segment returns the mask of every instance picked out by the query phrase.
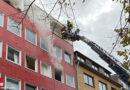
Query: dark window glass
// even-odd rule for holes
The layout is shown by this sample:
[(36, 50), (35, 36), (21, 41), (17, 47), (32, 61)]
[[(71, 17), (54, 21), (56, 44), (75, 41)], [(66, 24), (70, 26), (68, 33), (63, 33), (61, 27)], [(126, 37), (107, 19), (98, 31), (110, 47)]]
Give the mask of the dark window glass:
[(26, 84), (26, 90), (36, 90), (36, 87), (28, 84)]

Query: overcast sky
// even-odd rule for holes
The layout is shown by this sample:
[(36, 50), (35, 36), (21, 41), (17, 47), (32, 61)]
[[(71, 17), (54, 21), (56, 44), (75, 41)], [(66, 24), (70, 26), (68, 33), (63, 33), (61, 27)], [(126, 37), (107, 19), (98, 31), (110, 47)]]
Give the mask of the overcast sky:
[[(76, 18), (76, 21), (78, 25), (78, 27), (81, 30), (80, 35), (82, 35), (93, 41), (103, 48), (104, 49), (109, 52), (111, 51), (112, 47), (112, 42), (113, 44), (116, 40), (116, 36), (117, 36), (115, 32), (114, 33), (114, 29), (119, 21), (120, 14), (121, 10), (121, 5), (119, 5), (119, 3), (114, 2), (111, 0), (86, 0), (85, 4), (84, 2), (83, 4), (81, 0), (72, 0), (76, 2), (75, 5), (74, 7), (73, 5), (73, 9), (75, 16), (75, 18), (74, 17), (72, 11), (71, 7), (67, 7), (68, 17), (67, 16), (65, 11), (62, 11), (61, 14), (60, 18), (58, 19), (61, 23), (66, 24), (66, 20), (69, 19), (76, 25), (75, 22), (75, 20), (73, 20)], [(87, 45), (83, 42), (81, 41), (78, 41), (74, 42), (74, 50), (80, 51), (82, 53), (94, 61), (111, 71), (108, 67), (108, 66), (104, 61), (99, 58), (98, 54), (97, 54)], [(55, 0), (49, 0), (49, 2), (45, 0), (41, 0), (44, 2), (44, 9), (49, 12), (51, 12), (50, 11), (54, 5)], [(50, 14), (53, 16), (57, 19), (57, 18), (59, 14), (59, 5), (57, 5), (54, 9), (52, 13)], [(114, 50), (112, 54), (114, 56), (119, 60), (122, 61), (122, 57), (121, 59), (116, 53), (116, 50)], [(37, 4), (39, 4), (38, 1)], [(64, 0), (60, 0), (62, 1)]]

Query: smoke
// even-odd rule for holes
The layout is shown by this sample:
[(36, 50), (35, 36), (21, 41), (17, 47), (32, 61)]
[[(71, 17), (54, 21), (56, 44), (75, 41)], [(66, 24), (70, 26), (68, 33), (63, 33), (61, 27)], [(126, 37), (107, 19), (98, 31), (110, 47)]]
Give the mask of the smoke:
[[(52, 64), (53, 64), (55, 68), (62, 70), (63, 70), (63, 67), (61, 63), (62, 62), (62, 58), (58, 58), (58, 56), (56, 56), (56, 51), (54, 46), (55, 44), (54, 43), (55, 39), (56, 39), (54, 34), (49, 31), (51, 30), (47, 31), (49, 30), (42, 30), (40, 25), (40, 29), (38, 25), (37, 24), (37, 28), (40, 36), (41, 36), (46, 40), (48, 44), (48, 47), (49, 51), (48, 49), (49, 57), (50, 59)], [(44, 28), (43, 26), (42, 28)]]
[[(37, 30), (39, 34), (39, 36), (43, 37), (46, 41), (47, 41), (49, 50), (48, 54), (49, 52), (49, 57), (51, 61), (55, 68), (57, 68), (61, 70), (63, 70), (63, 67), (61, 63), (62, 59), (57, 58), (55, 51), (54, 44), (55, 39), (55, 35), (52, 33), (51, 32), (52, 30), (50, 24), (51, 26), (51, 21), (54, 20), (53, 18), (49, 16), (47, 17), (46, 17), (48, 14), (37, 6), (33, 4), (31, 8), (28, 12), (29, 19), (30, 19), (33, 24), (34, 22), (34, 26), (35, 25)], [(27, 0), (24, 0), (24, 3), (29, 4), (27, 3), (31, 3)], [(25, 9), (29, 7), (25, 6)]]

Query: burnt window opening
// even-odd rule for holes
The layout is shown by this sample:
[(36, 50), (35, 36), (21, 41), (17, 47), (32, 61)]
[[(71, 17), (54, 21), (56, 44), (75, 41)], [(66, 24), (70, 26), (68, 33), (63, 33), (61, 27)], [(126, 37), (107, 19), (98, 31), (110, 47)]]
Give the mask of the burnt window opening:
[(62, 71), (60, 69), (56, 69), (54, 70), (55, 76), (55, 80), (59, 80), (58, 81), (62, 82)]
[(25, 63), (27, 68), (31, 69), (32, 70), (36, 71), (36, 59), (34, 57), (27, 55), (26, 56), (26, 62)]

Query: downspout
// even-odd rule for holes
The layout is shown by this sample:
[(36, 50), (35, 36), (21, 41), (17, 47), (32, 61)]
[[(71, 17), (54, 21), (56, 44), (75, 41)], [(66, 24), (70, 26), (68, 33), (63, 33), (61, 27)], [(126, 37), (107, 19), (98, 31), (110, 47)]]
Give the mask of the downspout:
[[(79, 85), (78, 72), (79, 65), (79, 61), (77, 59), (78, 63), (76, 65), (76, 72), (77, 84), (77, 90), (80, 90)], [(75, 58), (76, 60), (77, 58), (77, 52)]]
[(76, 67), (76, 71), (77, 83), (77, 90), (80, 90), (79, 85), (79, 81), (78, 74), (79, 62), (79, 60)]

